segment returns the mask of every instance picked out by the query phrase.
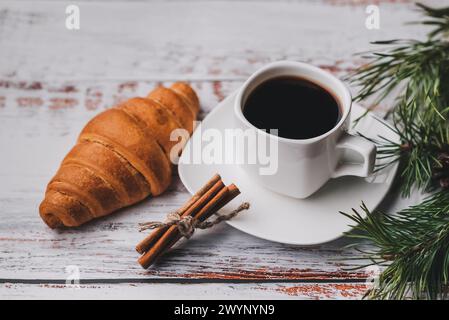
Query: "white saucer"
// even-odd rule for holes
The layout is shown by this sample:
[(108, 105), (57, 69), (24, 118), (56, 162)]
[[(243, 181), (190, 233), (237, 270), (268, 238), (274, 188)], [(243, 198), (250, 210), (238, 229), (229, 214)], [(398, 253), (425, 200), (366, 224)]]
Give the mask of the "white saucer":
[[(183, 183), (189, 192), (193, 193), (197, 190), (217, 172), (221, 175), (225, 184), (235, 183), (241, 191), (241, 195), (235, 199), (220, 212), (225, 213), (233, 209), (244, 201), (249, 201), (251, 208), (227, 223), (244, 232), (263, 239), (282, 243), (300, 245), (313, 245), (334, 240), (350, 230), (351, 221), (338, 211), (350, 212), (351, 208), (358, 208), (363, 200), (369, 209), (374, 209), (381, 201), (387, 193), (391, 185), (397, 169), (397, 165), (390, 166), (369, 178), (345, 177), (331, 180), (317, 192), (307, 199), (296, 199), (278, 194), (256, 184), (248, 178), (238, 165), (222, 164), (188, 164), (188, 157), (192, 142), (195, 137), (192, 137), (183, 152), (178, 167), (179, 175)], [(219, 103), (202, 122), (202, 130), (213, 128), (221, 131), (233, 128), (233, 104), (235, 93)], [(369, 137), (376, 138), (380, 135), (394, 141), (399, 141), (397, 135), (380, 122), (373, 114), (369, 114), (363, 118), (353, 130), (360, 132)], [(351, 119), (356, 119), (366, 111), (355, 103), (352, 108)], [(197, 129), (194, 136), (199, 134)]]

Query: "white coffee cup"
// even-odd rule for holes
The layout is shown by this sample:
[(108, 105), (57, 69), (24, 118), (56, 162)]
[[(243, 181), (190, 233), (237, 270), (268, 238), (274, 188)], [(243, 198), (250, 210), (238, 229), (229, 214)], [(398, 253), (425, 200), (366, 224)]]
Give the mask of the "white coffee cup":
[[(344, 176), (352, 176), (367, 177), (372, 173), (376, 154), (376, 148), (374, 144), (361, 137), (348, 134), (349, 116), (351, 109), (352, 100), (350, 92), (341, 81), (329, 73), (319, 68), (305, 63), (289, 61), (279, 61), (267, 65), (256, 72), (243, 84), (236, 96), (234, 108), (236, 128), (256, 130), (258, 134), (277, 143), (278, 160), (278, 166), (275, 174), (265, 175), (261, 174), (261, 164), (254, 164), (244, 163), (240, 165), (252, 180), (278, 193), (297, 198), (306, 198), (322, 187), (329, 179)], [(290, 139), (271, 134), (252, 125), (244, 116), (243, 109), (246, 101), (251, 92), (263, 82), (281, 76), (288, 76), (299, 77), (310, 81), (320, 86), (333, 95), (337, 100), (341, 109), (341, 117), (337, 124), (330, 130), (319, 136), (307, 139)], [(348, 154), (359, 154), (362, 160), (354, 163), (354, 159), (349, 159)]]

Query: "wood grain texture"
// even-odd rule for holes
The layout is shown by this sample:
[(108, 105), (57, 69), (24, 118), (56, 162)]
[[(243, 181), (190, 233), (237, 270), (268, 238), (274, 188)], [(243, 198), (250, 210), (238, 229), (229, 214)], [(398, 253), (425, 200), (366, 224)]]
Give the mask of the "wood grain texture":
[(423, 36), (425, 30), (416, 26), (404, 26), (403, 22), (415, 19), (417, 15), (410, 4), (383, 4), (381, 8), (381, 27), (378, 31), (365, 29), (365, 6), (354, 7), (327, 5), (320, 2), (301, 3), (289, 2), (272, 3), (266, 2), (190, 2), (143, 3), (139, 2), (121, 3), (80, 3), (81, 29), (77, 31), (66, 30), (64, 23), (64, 10), (67, 3), (44, 4), (33, 1), (26, 4), (22, 2), (3, 4), (2, 15), (2, 35), (0, 42), (3, 57), (15, 57), (0, 66), (0, 75), (24, 79), (42, 80), (93, 79), (169, 80), (186, 79), (244, 79), (257, 68), (272, 60), (290, 59), (307, 61), (336, 70), (346, 71), (354, 66), (354, 53), (370, 49), (369, 41), (394, 37)]
[[(405, 37), (421, 37), (426, 30), (402, 24), (418, 17), (408, 1), (381, 1), (381, 30), (369, 31), (364, 26), (366, 1), (327, 0), (315, 2), (303, 1), (272, 3), (263, 1), (201, 2), (81, 2), (81, 31), (68, 31), (64, 26), (65, 2), (0, 2), (0, 298), (72, 298), (76, 297), (95, 298), (183, 298), (189, 289), (196, 298), (360, 298), (365, 290), (366, 271), (348, 270), (363, 265), (353, 250), (345, 248), (350, 240), (342, 239), (315, 247), (298, 247), (272, 243), (249, 236), (224, 225), (197, 234), (188, 244), (182, 243), (151, 269), (144, 272), (136, 262), (138, 256), (132, 248), (144, 235), (137, 232), (137, 222), (162, 219), (166, 213), (180, 206), (189, 196), (177, 177), (167, 193), (75, 230), (55, 232), (47, 228), (38, 217), (37, 209), (47, 183), (87, 120), (99, 112), (129, 97), (146, 95), (156, 85), (181, 80), (189, 81), (201, 97), (201, 119), (221, 100), (239, 87), (252, 72), (269, 61), (287, 59), (308, 61), (342, 77), (364, 61), (353, 53), (370, 49), (369, 40)], [(67, 276), (64, 270), (68, 264), (80, 267), (81, 280), (91, 281), (74, 294), (61, 285)], [(393, 193), (382, 206), (388, 212), (417, 200), (401, 201)], [(381, 114), (389, 108), (386, 104), (376, 111)]]
[(81, 284), (79, 288), (67, 287), (63, 284), (28, 284), (6, 283), (0, 285), (0, 292), (8, 299), (52, 299), (56, 296), (60, 299), (170, 299), (178, 300), (193, 299), (203, 299), (207, 297), (211, 299), (246, 299), (250, 300), (261, 299), (305, 299), (309, 300), (324, 299), (361, 299), (367, 288), (366, 284), (354, 283), (332, 284), (235, 284), (226, 286), (222, 284), (173, 284), (169, 283), (148, 285), (140, 283), (124, 284)]

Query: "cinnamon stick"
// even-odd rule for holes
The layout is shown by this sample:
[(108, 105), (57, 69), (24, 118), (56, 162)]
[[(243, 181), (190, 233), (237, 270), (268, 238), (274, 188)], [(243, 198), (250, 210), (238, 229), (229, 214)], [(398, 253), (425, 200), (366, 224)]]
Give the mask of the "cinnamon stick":
[[(168, 230), (153, 246), (149, 251), (139, 258), (138, 262), (145, 268), (147, 268), (156, 261), (158, 257), (175, 244), (182, 237), (177, 228), (177, 226), (171, 226)], [(233, 184), (227, 187), (223, 187), (218, 193), (193, 216), (195, 220), (204, 221), (238, 195), (240, 192), (236, 186)]]
[[(182, 216), (183, 217), (189, 216), (193, 216), (205, 206), (219, 191), (225, 187), (222, 181), (220, 180), (214, 184), (212, 188), (211, 188), (204, 194), (193, 204), (186, 210)], [(146, 253), (145, 256), (150, 252), (155, 252), (159, 250), (163, 249), (164, 242), (160, 240), (168, 235), (166, 234), (171, 234), (177, 230), (177, 226), (172, 226), (165, 229), (168, 230), (159, 237), (159, 238), (154, 241), (151, 247), (143, 248)]]
[[(214, 205), (211, 200), (211, 204), (208, 208), (204, 207), (194, 218), (200, 222), (205, 221), (211, 216), (222, 208), (237, 196), (240, 194), (240, 190), (234, 185), (236, 184), (232, 184), (227, 187), (227, 194), (223, 197), (219, 197), (218, 193), (216, 198), (223, 198), (217, 201)], [(166, 250), (167, 249), (171, 248), (175, 243), (181, 239), (181, 235), (179, 235), (173, 239), (171, 243), (167, 246)]]
[[(185, 216), (190, 213), (186, 212), (205, 194), (218, 182), (221, 181), (220, 175), (216, 174), (200, 189), (180, 208), (176, 211), (181, 217)], [(150, 247), (154, 245), (154, 243), (170, 228), (166, 227), (162, 227), (155, 230), (149, 235), (139, 243), (137, 244), (136, 249), (138, 253), (142, 254), (149, 250)]]

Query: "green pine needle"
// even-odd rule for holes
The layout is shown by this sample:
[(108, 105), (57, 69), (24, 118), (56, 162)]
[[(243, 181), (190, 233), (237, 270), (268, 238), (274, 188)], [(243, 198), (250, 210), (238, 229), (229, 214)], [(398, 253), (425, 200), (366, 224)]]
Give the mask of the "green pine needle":
[(364, 257), (372, 261), (387, 266), (380, 276), (379, 285), (368, 293), (368, 297), (380, 299), (404, 299), (408, 297), (418, 299), (425, 298), (434, 299), (447, 297), (449, 281), (449, 191), (444, 190), (436, 193), (422, 203), (399, 212), (393, 216), (370, 212), (363, 203), (361, 209), (368, 216), (364, 219), (356, 209), (352, 214), (342, 213), (355, 222), (355, 230), (361, 231), (357, 234), (351, 233), (347, 236), (371, 240), (377, 249), (375, 253)]

